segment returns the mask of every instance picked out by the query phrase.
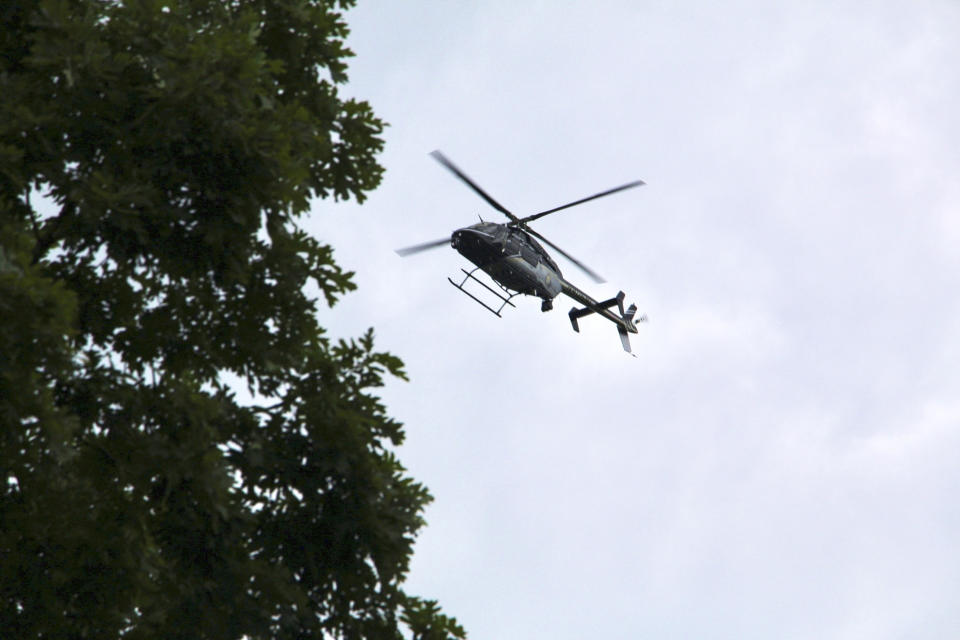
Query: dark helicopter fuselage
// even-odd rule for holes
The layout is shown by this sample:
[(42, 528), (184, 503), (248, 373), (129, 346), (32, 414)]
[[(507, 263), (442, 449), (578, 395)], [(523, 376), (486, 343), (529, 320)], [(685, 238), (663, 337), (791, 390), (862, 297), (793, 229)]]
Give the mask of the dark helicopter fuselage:
[(559, 267), (538, 242), (523, 230), (509, 225), (489, 222), (482, 222), (454, 231), (451, 237), (451, 246), (461, 254), (484, 271), (505, 288), (519, 293), (539, 297), (546, 301), (550, 301), (562, 292), (564, 283)]

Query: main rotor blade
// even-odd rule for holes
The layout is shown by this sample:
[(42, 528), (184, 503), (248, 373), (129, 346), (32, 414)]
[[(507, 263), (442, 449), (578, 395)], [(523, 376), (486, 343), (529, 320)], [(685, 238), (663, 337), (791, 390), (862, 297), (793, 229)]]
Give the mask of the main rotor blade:
[(496, 201), (467, 176), (438, 150), (434, 150), (430, 155), (469, 186), (489, 204), (494, 208), (507, 216), (511, 221), (518, 222), (519, 218)]
[(523, 218), (518, 221), (522, 224), (540, 218), (549, 214), (555, 212), (568, 208), (602, 197), (631, 188), (644, 185), (646, 183), (640, 179), (593, 195), (549, 210), (528, 216)]
[(604, 278), (592, 270), (584, 264), (566, 252), (537, 232), (528, 227), (524, 227), (524, 231), (534, 236), (551, 247), (580, 269), (598, 284), (606, 282)]
[(398, 255), (405, 257), (420, 252), (445, 245), (450, 245), (450, 237), (445, 237), (445, 238), (419, 244), (408, 247), (395, 250)]

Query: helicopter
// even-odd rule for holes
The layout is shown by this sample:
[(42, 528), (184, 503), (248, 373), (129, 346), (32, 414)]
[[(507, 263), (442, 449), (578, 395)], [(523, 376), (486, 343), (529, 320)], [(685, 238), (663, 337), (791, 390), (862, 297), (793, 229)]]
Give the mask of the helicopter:
[[(573, 307), (568, 314), (574, 331), (579, 332), (578, 319), (594, 313), (608, 319), (616, 325), (624, 350), (632, 354), (628, 333), (638, 333), (636, 322), (646, 322), (646, 315), (634, 321), (638, 305), (632, 304), (625, 311), (623, 304), (625, 295), (622, 290), (614, 297), (604, 301), (597, 301), (565, 279), (559, 267), (539, 242), (544, 243), (563, 256), (597, 283), (606, 282), (597, 273), (531, 228), (529, 223), (545, 216), (586, 202), (645, 184), (641, 179), (544, 211), (523, 217), (518, 217), (495, 200), (438, 150), (429, 154), (469, 187), (490, 205), (509, 219), (506, 224), (484, 221), (452, 231), (451, 236), (399, 249), (395, 252), (403, 257), (449, 244), (476, 266), (473, 270), (460, 269), (466, 276), (459, 283), (448, 277), (448, 281), (462, 292), (499, 317), (506, 306), (516, 307), (511, 300), (519, 294), (541, 298), (541, 312), (553, 309), (553, 300), (561, 293), (581, 304), (582, 308)], [(467, 282), (475, 282), (500, 300), (497, 309), (466, 289)], [(499, 287), (499, 292), (473, 274), (478, 270), (487, 273)], [(610, 310), (616, 305), (619, 315)]]

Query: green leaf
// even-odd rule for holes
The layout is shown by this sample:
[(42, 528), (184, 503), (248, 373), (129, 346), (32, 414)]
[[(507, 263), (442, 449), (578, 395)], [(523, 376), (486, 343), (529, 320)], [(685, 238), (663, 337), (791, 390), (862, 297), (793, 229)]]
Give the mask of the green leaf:
[[(375, 394), (387, 375), (406, 378), (400, 358), (376, 350), (372, 328), (354, 339), (332, 342), (318, 322), (317, 310), (355, 289), (353, 274), (335, 262), (332, 248), (307, 235), (297, 224), (315, 197), (361, 200), (380, 183), (383, 124), (366, 102), (342, 99), (337, 86), (346, 81), (347, 27), (341, 13), (352, 1), (268, 0), (234, 3), (215, 0), (36, 0), (10, 3), (0, 14), (0, 375), (0, 624), (3, 637), (203, 638), (402, 637), (463, 637), (463, 631), (432, 602), (411, 597), (402, 589), (429, 492), (408, 476), (392, 451), (405, 435)], [(29, 187), (48, 193), (42, 207), (28, 198)], [(249, 388), (251, 400), (239, 400), (238, 388)]]

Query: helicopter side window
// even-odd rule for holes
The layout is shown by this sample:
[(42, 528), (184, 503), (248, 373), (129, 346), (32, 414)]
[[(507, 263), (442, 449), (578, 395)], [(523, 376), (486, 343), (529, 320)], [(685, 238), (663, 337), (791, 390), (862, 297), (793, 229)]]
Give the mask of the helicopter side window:
[(512, 237), (507, 237), (505, 244), (505, 253), (508, 255), (516, 255), (520, 253), (520, 244), (516, 239)]
[(521, 245), (520, 252), (523, 259), (533, 266), (535, 266), (540, 262), (536, 253), (533, 249), (526, 245)]

